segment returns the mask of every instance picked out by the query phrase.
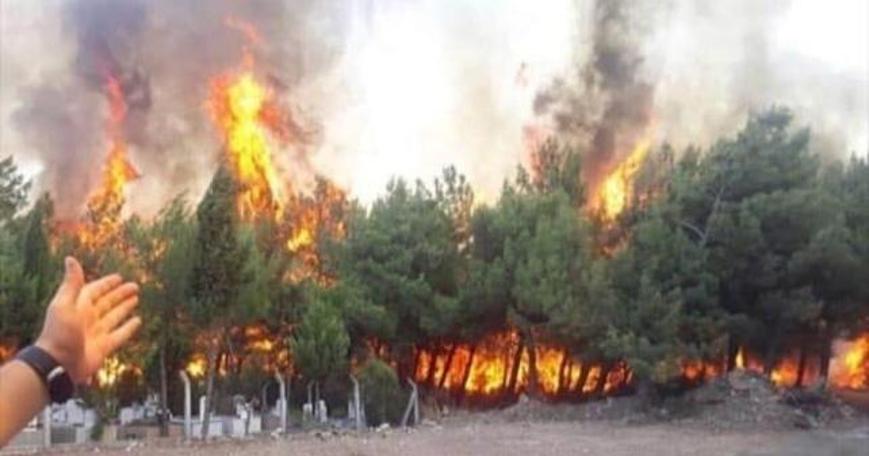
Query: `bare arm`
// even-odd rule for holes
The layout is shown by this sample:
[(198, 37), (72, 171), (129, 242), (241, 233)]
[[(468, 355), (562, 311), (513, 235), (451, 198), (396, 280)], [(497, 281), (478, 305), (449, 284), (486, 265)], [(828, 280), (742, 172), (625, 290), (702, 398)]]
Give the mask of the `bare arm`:
[(0, 367), (0, 448), (4, 445), (38, 413), (45, 407), (49, 399), (47, 391), (41, 380), (30, 366), (20, 361), (13, 360)]
[[(67, 257), (65, 264), (65, 278), (48, 308), (42, 332), (35, 345), (47, 352), (64, 367), (75, 383), (84, 383), (98, 370), (107, 356), (112, 353), (131, 337), (142, 323), (139, 317), (128, 318), (138, 303), (138, 287), (132, 283), (124, 283), (119, 275), (110, 275), (89, 283), (84, 283), (84, 275), (78, 261)], [(14, 360), (0, 367), (0, 448), (4, 445), (47, 405), (49, 397), (45, 386), (34, 370), (24, 362)]]

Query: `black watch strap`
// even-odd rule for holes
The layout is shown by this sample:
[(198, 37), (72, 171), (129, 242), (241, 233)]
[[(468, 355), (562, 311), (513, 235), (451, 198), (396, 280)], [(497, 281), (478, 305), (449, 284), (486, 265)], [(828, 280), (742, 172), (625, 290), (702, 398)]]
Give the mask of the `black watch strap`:
[(36, 346), (31, 345), (18, 352), (15, 358), (29, 365), (37, 374), (46, 386), (51, 402), (58, 403), (64, 403), (73, 396), (75, 390), (75, 386), (66, 370), (47, 352)]

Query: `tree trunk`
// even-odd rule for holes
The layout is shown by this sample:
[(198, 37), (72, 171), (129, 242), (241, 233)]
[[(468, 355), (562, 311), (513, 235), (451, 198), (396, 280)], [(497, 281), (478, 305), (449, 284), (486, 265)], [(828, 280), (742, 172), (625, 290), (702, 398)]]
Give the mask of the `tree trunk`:
[(447, 378), (449, 375), (452, 364), (456, 350), (457, 350), (458, 344), (456, 343), (451, 346), (446, 359), (444, 366), (443, 372), (439, 380), (437, 385), (438, 389), (443, 389)]
[(473, 364), (475, 354), (477, 347), (476, 343), (471, 347), (467, 364), (464, 368), (463, 376), (462, 377), (460, 386), (457, 393), (458, 402), (460, 402), (464, 397), (467, 390), (467, 384), (469, 380)]
[(538, 382), (538, 373), (536, 363), (536, 347), (530, 330), (527, 335), (527, 340), (526, 344), (527, 348), (529, 361), (528, 366), (528, 386), (525, 393), (530, 397), (540, 397), (540, 388)]
[(203, 413), (204, 418), (202, 423), (201, 433), (201, 437), (203, 441), (207, 439), (209, 424), (210, 426), (210, 413), (212, 409), (214, 388), (213, 389), (215, 375), (217, 368), (218, 347), (213, 342), (209, 348), (208, 359), (207, 358), (208, 368), (206, 391), (205, 409)]
[(736, 360), (738, 355), (739, 349), (738, 344), (731, 335), (728, 339), (728, 345), (726, 371), (729, 372), (733, 371), (736, 367)]
[(599, 397), (603, 396), (605, 392), (605, 388), (608, 376), (612, 366), (612, 362), (602, 362), (600, 365), (600, 374), (593, 392), (593, 395)]
[(795, 382), (794, 387), (800, 388), (803, 387), (804, 380), (806, 367), (808, 358), (806, 345), (807, 344), (803, 343), (800, 349), (800, 354), (798, 366), (797, 377)]
[(511, 394), (515, 393), (518, 381), (518, 377), (522, 354), (525, 348), (525, 342), (524, 337), (520, 334), (519, 344), (515, 353), (510, 369), (509, 383), (505, 392), (509, 392)]
[(829, 333), (824, 333), (821, 338), (821, 349), (819, 371), (819, 377), (822, 389), (826, 389), (828, 381), (829, 366), (832, 355), (832, 339), (829, 335)]
[(584, 387), (587, 381), (590, 370), (590, 363), (586, 362), (581, 362), (579, 366), (580, 370), (577, 383), (575, 387), (575, 391), (579, 399), (584, 395)]
[(430, 351), (429, 362), (425, 383), (430, 385), (435, 386), (435, 377), (437, 364), (437, 360), (441, 353), (441, 349), (434, 349)]
[[(403, 362), (399, 361), (399, 379), (401, 383), (409, 376), (415, 378), (416, 373), (420, 363), (422, 350), (421, 348), (415, 348), (412, 360), (407, 360), (412, 362), (412, 366), (407, 366), (407, 362)], [(405, 356), (401, 356), (400, 359), (405, 359)]]
[(159, 353), (160, 373), (160, 410), (159, 417), (160, 437), (166, 437), (169, 435), (168, 421), (168, 385), (166, 358), (166, 342), (165, 339), (161, 342)]
[(569, 364), (569, 352), (565, 350), (562, 360), (560, 364), (558, 378), (558, 383), (556, 393), (560, 395), (565, 389), (565, 384), (566, 380), (569, 380), (569, 376), (566, 372)]

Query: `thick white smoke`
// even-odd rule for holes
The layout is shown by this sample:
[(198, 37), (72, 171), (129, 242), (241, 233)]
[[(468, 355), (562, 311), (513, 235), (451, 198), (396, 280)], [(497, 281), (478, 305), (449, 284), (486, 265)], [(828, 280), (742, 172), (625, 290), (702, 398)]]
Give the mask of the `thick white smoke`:
[[(303, 123), (315, 132), (307, 143), (275, 152), (289, 178), (301, 181), (317, 172), (332, 178), (366, 203), (377, 196), (391, 176), (429, 179), (450, 163), (466, 173), (484, 199), (495, 198), (502, 182), (527, 155), (524, 128), (546, 121), (534, 115), (533, 101), (558, 78), (575, 93), (582, 93), (582, 72), (593, 55), (596, 29), (593, 1), (358, 0), (333, 3), (309, 1), (221, 0), (207, 2), (168, 0), (54, 0), (50, 1), (2, 0), (0, 16), (0, 156), (14, 154), (44, 190), (51, 190), (63, 208), (78, 209), (96, 180), (105, 152), (101, 130), (106, 110), (102, 96), (89, 87), (76, 64), (82, 52), (81, 27), (96, 27), (113, 38), (112, 53), (128, 72), (137, 69), (148, 75), (152, 103), (132, 133), (131, 160), (144, 174), (130, 189), (130, 203), (136, 211), (151, 213), (180, 190), (198, 198), (213, 169), (220, 145), (203, 106), (210, 77), (237, 64), (244, 37), (224, 25), (227, 14), (255, 24), (266, 44), (256, 51), (258, 64)], [(640, 57), (634, 77), (650, 87), (656, 139), (677, 145), (702, 144), (735, 130), (749, 112), (777, 103), (795, 108), (799, 121), (815, 127), (818, 147), (831, 156), (865, 154), (869, 145), (869, 100), (866, 64), (848, 64), (848, 54), (857, 62), (866, 62), (866, 3), (841, 0), (823, 3), (837, 15), (805, 14), (806, 0), (760, 2), (745, 0), (722, 2), (671, 0), (627, 2), (623, 48)], [(110, 13), (128, 7), (145, 11), (117, 31)], [(69, 13), (85, 2), (98, 20), (85, 22)], [(819, 39), (798, 40), (803, 30)]]

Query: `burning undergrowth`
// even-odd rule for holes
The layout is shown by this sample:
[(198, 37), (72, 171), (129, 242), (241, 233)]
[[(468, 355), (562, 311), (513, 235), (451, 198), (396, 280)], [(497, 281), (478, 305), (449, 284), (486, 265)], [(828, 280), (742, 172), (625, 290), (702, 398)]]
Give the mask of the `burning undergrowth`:
[[(78, 33), (78, 52), (74, 67), (82, 93), (68, 90), (72, 105), (97, 107), (105, 126), (82, 133), (77, 122), (50, 133), (58, 137), (41, 145), (38, 152), (52, 167), (45, 176), (59, 201), (58, 244), (83, 257), (90, 270), (102, 270), (114, 264), (99, 253), (110, 248), (129, 258), (139, 253), (124, 237), (130, 188), (151, 179), (148, 170), (179, 161), (169, 157), (171, 140), (207, 149), (229, 170), (235, 185), (234, 216), (245, 229), (252, 228), (271, 266), (284, 266), (273, 289), (312, 283), (329, 290), (342, 280), (324, 257), (324, 245), (345, 239), (353, 206), (345, 190), (327, 178), (313, 176), (306, 153), (317, 132), (290, 103), (298, 78), (311, 68), (286, 68), (288, 64), (315, 65), (280, 45), (281, 30), (276, 21), (287, 14), (283, 8), (267, 2), (222, 2), (171, 51), (172, 66), (144, 51), (142, 31), (146, 25), (166, 31), (165, 40), (179, 38), (180, 20), (190, 7), (167, 2), (71, 2), (68, 25)], [(649, 206), (665, 188), (640, 185), (641, 173), (655, 158), (654, 85), (641, 77), (642, 58), (627, 1), (595, 2), (590, 60), (571, 81), (557, 81), (538, 95), (534, 110), (547, 122), (547, 133), (581, 151), (581, 180), (588, 196), (571, 209), (589, 216), (590, 224), (608, 235), (596, 246), (605, 260), (616, 256), (630, 244), (625, 216)], [(435, 394), (465, 404), (491, 405), (514, 401), (523, 395), (573, 401), (605, 398), (637, 391), (635, 372), (622, 355), (581, 358), (559, 344), (527, 340), (515, 326), (500, 324), (499, 329), (468, 339), (443, 337), (419, 338), (401, 347), (411, 354), (412, 366), (397, 369)], [(185, 370), (198, 381), (211, 374), (233, 376), (251, 366), (267, 374), (295, 370), (288, 342), (292, 332), (289, 324), (278, 330), (262, 324), (233, 324), (195, 334)], [(794, 350), (783, 356), (761, 358), (743, 346), (734, 354), (714, 360), (682, 359), (670, 381), (684, 387), (721, 383), (740, 375), (764, 374), (779, 388), (810, 387), (823, 379), (822, 360), (807, 350)], [(843, 389), (869, 388), (869, 338), (865, 334), (838, 347), (829, 376), (831, 385)], [(211, 117), (214, 130), (150, 116), (154, 78), (172, 74), (175, 79), (161, 89), (177, 96), (172, 101)], [(59, 103), (43, 90), (32, 91), (33, 99), (17, 117), (19, 122), (39, 126), (46, 102)], [(139, 366), (114, 359), (97, 375), (100, 385), (112, 385), (122, 374), (143, 375)], [(411, 284), (401, 303), (413, 303), (428, 291), (418, 276), (389, 282), (392, 289)], [(98, 182), (93, 188), (59, 191), (58, 174), (75, 181)], [(76, 153), (59, 157), (57, 145), (78, 134), (87, 138), (70, 142)], [(190, 50), (213, 36), (217, 37), (214, 54)], [(430, 272), (428, 251), (421, 260), (409, 261), (408, 269)], [(397, 366), (404, 362), (386, 348), (375, 353)], [(382, 272), (371, 256), (383, 252), (364, 252), (365, 268)], [(388, 250), (382, 263), (401, 260), (404, 253)], [(529, 312), (521, 317), (536, 325), (546, 319)], [(462, 252), (472, 240), (466, 232), (457, 250)], [(184, 168), (202, 164), (185, 160), (178, 175), (185, 178)], [(426, 208), (438, 204), (424, 199)], [(432, 307), (443, 303), (433, 298)]]

